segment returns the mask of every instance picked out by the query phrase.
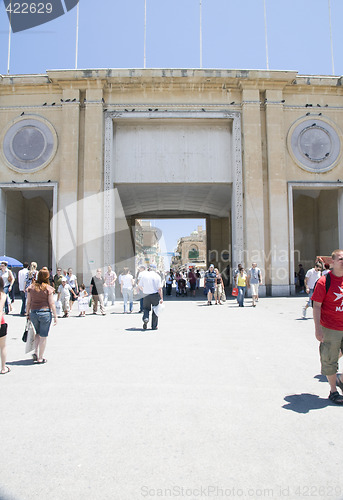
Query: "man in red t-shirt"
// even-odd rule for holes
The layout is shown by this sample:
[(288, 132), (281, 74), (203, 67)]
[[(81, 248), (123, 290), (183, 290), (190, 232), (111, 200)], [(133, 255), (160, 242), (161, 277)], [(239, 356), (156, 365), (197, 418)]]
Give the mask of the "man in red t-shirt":
[[(320, 344), (321, 373), (326, 376), (330, 385), (330, 392), (329, 399), (335, 403), (343, 405), (343, 396), (337, 392), (336, 385), (343, 391), (343, 380), (337, 375), (339, 354), (343, 346), (343, 250), (339, 249), (332, 253), (333, 264), (331, 273), (318, 279), (312, 298), (313, 302), (313, 315), (315, 326), (315, 335)], [(330, 286), (326, 292), (326, 281), (330, 275)]]

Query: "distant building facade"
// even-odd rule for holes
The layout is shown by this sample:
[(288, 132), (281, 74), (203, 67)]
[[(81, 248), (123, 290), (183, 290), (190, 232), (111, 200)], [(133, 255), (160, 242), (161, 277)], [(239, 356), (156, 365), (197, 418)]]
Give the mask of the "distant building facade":
[(343, 170), (342, 166), (343, 92), (342, 78), (331, 76), (302, 76), (293, 71), (146, 69), (51, 70), (42, 75), (0, 75), (0, 254), (12, 255), (20, 260), (35, 260), (40, 265), (74, 267), (80, 279), (87, 280), (98, 266), (110, 265), (120, 268), (135, 261), (136, 243), (132, 233), (137, 220), (178, 217), (206, 219), (207, 241), (206, 263), (214, 262), (221, 270), (241, 262), (247, 267), (253, 259), (263, 271), (266, 293), (273, 295), (288, 295), (295, 290), (294, 273), (300, 261), (304, 267), (312, 267), (314, 255), (329, 255), (333, 248), (343, 247)]
[(179, 238), (174, 256), (171, 262), (171, 267), (178, 269), (187, 269), (192, 266), (199, 269), (205, 269), (207, 265), (206, 254), (206, 231), (202, 227), (198, 225), (197, 230), (193, 231), (190, 235)]
[(135, 256), (136, 270), (141, 264), (147, 267), (151, 264), (156, 265), (158, 271), (164, 272), (164, 259), (159, 242), (160, 240), (160, 230), (152, 225), (151, 221), (136, 219), (135, 236)]

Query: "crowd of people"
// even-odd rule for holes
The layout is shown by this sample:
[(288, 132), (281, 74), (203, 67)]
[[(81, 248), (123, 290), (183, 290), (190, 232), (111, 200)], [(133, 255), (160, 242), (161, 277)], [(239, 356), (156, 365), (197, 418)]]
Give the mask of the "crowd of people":
[[(48, 361), (44, 356), (51, 322), (56, 326), (59, 308), (63, 313), (63, 317), (68, 317), (76, 301), (78, 302), (79, 316), (83, 317), (92, 303), (93, 314), (97, 314), (98, 306), (102, 315), (106, 315), (106, 307), (109, 301), (115, 304), (115, 287), (117, 279), (123, 299), (123, 312), (129, 314), (133, 312), (133, 301), (139, 299), (144, 331), (148, 328), (151, 313), (151, 330), (157, 330), (159, 314), (163, 304), (163, 283), (165, 279), (166, 295), (170, 297), (175, 282), (175, 292), (177, 296), (189, 293), (193, 296), (200, 287), (201, 272), (193, 268), (185, 272), (171, 270), (163, 277), (156, 271), (156, 265), (140, 266), (135, 278), (127, 267), (117, 276), (109, 265), (104, 276), (100, 267), (90, 281), (90, 297), (83, 283), (79, 285), (71, 267), (63, 271), (59, 266), (55, 275), (46, 266), (38, 271), (36, 262), (26, 263), (18, 273), (18, 285), (22, 301), (20, 315), (25, 316), (33, 325), (35, 332), (33, 363), (44, 364)], [(305, 273), (300, 263), (296, 280), (301, 292), (308, 294), (308, 299), (303, 309), (303, 316), (305, 320), (308, 307), (312, 306), (316, 337), (320, 344), (321, 373), (326, 376), (330, 386), (329, 400), (336, 404), (343, 405), (343, 395), (339, 394), (337, 387), (343, 392), (343, 378), (337, 374), (338, 362), (343, 350), (343, 250), (335, 250), (331, 257), (331, 264), (318, 258), (312, 268)], [(0, 341), (1, 375), (9, 373), (10, 369), (6, 364), (6, 344), (7, 324), (4, 316), (12, 311), (12, 292), (16, 276), (8, 267), (7, 262), (3, 261), (0, 265)], [(233, 273), (233, 284), (236, 291), (238, 306), (243, 308), (246, 291), (250, 286), (253, 308), (259, 300), (259, 286), (262, 282), (262, 273), (254, 261), (247, 272), (240, 263)], [(207, 305), (217, 304), (221, 305), (226, 299), (223, 276), (212, 263), (204, 274), (204, 290)]]

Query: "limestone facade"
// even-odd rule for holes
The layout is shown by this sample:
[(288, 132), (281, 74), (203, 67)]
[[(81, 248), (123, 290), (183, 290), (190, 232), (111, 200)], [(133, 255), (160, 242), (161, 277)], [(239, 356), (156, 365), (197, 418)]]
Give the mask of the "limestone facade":
[(342, 78), (326, 76), (302, 76), (292, 71), (160, 69), (110, 69), (106, 70), (71, 70), (49, 71), (43, 75), (0, 76), (0, 254), (12, 255), (20, 260), (35, 260), (40, 265), (73, 267), (85, 283), (96, 267), (110, 265), (120, 268), (135, 261), (135, 246), (132, 229), (137, 219), (165, 217), (206, 217), (207, 237), (207, 263), (215, 261), (220, 269), (242, 263), (248, 267), (253, 259), (263, 271), (267, 294), (286, 295), (294, 292), (294, 273), (300, 261), (305, 268), (311, 266), (316, 255), (329, 255), (334, 248), (343, 247), (343, 172), (342, 165), (343, 95)]
[(205, 270), (207, 265), (206, 244), (206, 230), (203, 229), (202, 226), (198, 226), (196, 230), (192, 232), (189, 236), (180, 237), (177, 243), (177, 247), (175, 253), (176, 254), (171, 261), (171, 267), (177, 269), (187, 269), (192, 267)]

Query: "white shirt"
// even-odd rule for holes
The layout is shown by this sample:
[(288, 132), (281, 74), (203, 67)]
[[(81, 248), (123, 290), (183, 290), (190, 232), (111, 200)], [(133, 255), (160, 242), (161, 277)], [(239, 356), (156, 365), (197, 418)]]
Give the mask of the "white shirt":
[(162, 289), (162, 284), (160, 276), (154, 271), (146, 271), (148, 270), (141, 272), (139, 276), (139, 286), (142, 287), (144, 295), (148, 295), (153, 294), (158, 292), (161, 287)]
[(122, 275), (121, 278), (121, 284), (123, 288), (128, 289), (132, 289), (133, 287), (132, 283), (133, 277), (129, 272), (128, 274)]
[(18, 273), (18, 280), (19, 290), (21, 291), (25, 291), (25, 285), (28, 274), (28, 269), (26, 268), (22, 268)]
[(321, 277), (321, 271), (316, 271), (315, 268), (311, 268), (313, 269), (308, 270), (306, 274), (307, 282), (307, 286), (309, 289), (313, 289), (317, 280)]
[(66, 286), (60, 285), (58, 289), (58, 294), (59, 292), (62, 299), (66, 298), (70, 298), (70, 292), (71, 288), (69, 284), (67, 283), (64, 285)]
[(14, 284), (9, 282), (10, 271), (7, 267), (6, 270), (7, 271), (0, 271), (0, 275), (3, 279), (4, 285), (4, 287), (13, 285)]
[(77, 277), (73, 274), (71, 275), (67, 274), (66, 279), (67, 279), (67, 283), (73, 288), (76, 288), (76, 283)]

